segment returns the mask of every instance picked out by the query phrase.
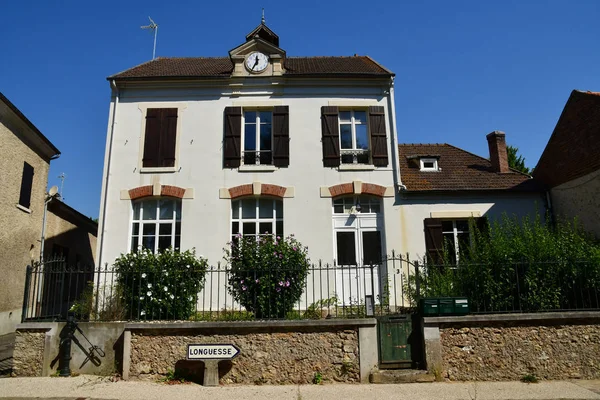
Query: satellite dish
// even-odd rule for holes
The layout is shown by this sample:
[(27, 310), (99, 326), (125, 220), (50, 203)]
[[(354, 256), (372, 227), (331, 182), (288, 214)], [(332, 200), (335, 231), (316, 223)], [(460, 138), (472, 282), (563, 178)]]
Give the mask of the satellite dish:
[(56, 186), (52, 186), (49, 190), (48, 194), (50, 195), (48, 196), (55, 196), (58, 192), (58, 187)]

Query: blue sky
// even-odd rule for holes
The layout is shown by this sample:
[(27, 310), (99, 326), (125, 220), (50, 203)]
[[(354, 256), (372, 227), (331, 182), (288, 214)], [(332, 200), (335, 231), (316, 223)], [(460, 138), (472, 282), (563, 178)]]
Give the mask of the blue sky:
[(48, 185), (60, 185), (58, 175), (63, 172), (67, 175), (63, 192), (66, 202), (92, 218), (98, 216), (110, 92), (107, 76), (149, 60), (152, 55), (152, 35), (139, 27), (148, 24), (148, 14), (159, 24), (157, 56), (226, 56), (229, 50), (243, 42), (245, 35), (260, 22), (261, 7), (265, 7), (267, 23), (280, 37), (280, 43), (290, 56), (367, 54), (396, 73), (396, 100), (399, 140), (403, 142), (449, 143), (486, 157), (488, 153), (485, 135), (494, 130), (506, 131), (508, 143), (519, 147), (529, 167), (535, 166), (572, 89), (600, 91), (600, 52), (598, 46), (600, 35), (600, 1), (413, 1), (365, 2), (336, 0), (291, 2), (266, 0), (217, 2), (189, 1), (41, 1), (3, 2), (0, 14), (0, 89), (63, 153), (51, 166)]

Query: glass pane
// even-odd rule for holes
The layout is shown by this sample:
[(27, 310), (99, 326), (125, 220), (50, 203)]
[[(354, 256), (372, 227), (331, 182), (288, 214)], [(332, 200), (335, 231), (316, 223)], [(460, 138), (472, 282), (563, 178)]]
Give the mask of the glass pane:
[(248, 111), (244, 112), (244, 117), (245, 123), (255, 123), (256, 121), (256, 112), (254, 111)]
[(349, 111), (341, 111), (340, 110), (339, 115), (340, 122), (351, 122), (351, 112)]
[(265, 199), (260, 199), (259, 202), (259, 218), (263, 219), (266, 218), (273, 218), (273, 200)]
[(133, 223), (132, 235), (139, 235), (139, 223)]
[(263, 124), (268, 123), (266, 124), (271, 124), (272, 120), (272, 112), (268, 111), (262, 111), (259, 113), (260, 119), (260, 123)]
[(366, 112), (364, 111), (355, 111), (354, 113), (355, 123), (361, 123), (366, 124)]
[(140, 209), (141, 203), (138, 202), (133, 204), (133, 220), (139, 220), (140, 214)]
[(159, 215), (161, 220), (172, 220), (174, 216), (174, 200), (170, 199), (163, 199), (159, 200)]
[(366, 153), (362, 153), (364, 154), (358, 154), (356, 157), (356, 159), (358, 164), (369, 164), (369, 155)]
[(283, 225), (283, 221), (277, 221), (276, 224), (276, 235), (283, 237), (284, 235)]
[(379, 213), (380, 211), (380, 203), (378, 202), (372, 202), (370, 206), (370, 212), (373, 213)]
[(274, 233), (273, 231), (273, 227), (271, 222), (261, 222), (259, 225), (259, 234), (269, 234)]
[(456, 227), (458, 231), (467, 232), (468, 232), (469, 225), (467, 220), (460, 220), (456, 221)]
[(168, 223), (170, 224), (159, 224), (159, 235), (169, 235), (170, 237), (172, 230), (172, 224)]
[(232, 218), (235, 219), (239, 219), (239, 208), (240, 204), (239, 200), (237, 201), (232, 202)]
[(132, 237), (132, 242), (131, 251), (136, 252), (138, 248), (139, 238), (137, 236), (133, 236), (135, 237)]
[(239, 233), (239, 222), (232, 222), (232, 234), (236, 234)]
[(156, 205), (156, 201), (146, 201), (142, 203), (143, 213), (143, 219), (146, 220), (152, 220), (156, 219), (156, 212), (157, 214)]
[(276, 212), (276, 218), (281, 219), (279, 218), (283, 218), (283, 202), (279, 200), (275, 200)]
[(244, 142), (244, 150), (256, 150), (256, 125), (248, 124), (245, 125)]
[(445, 232), (453, 232), (453, 222), (451, 221), (442, 221), (442, 231)]
[(181, 221), (182, 205), (180, 200), (174, 200), (176, 207), (176, 219)]
[(260, 150), (271, 150), (271, 132), (272, 134), (271, 124), (262, 125), (261, 123), (260, 130)]
[(344, 213), (344, 209), (343, 204), (334, 204), (334, 213), (339, 214), (340, 214)]
[(381, 261), (382, 256), (381, 245), (381, 236), (379, 230), (374, 232), (363, 232), (362, 237), (363, 241), (362, 246), (363, 244), (363, 259), (364, 265), (372, 265), (377, 263)]
[(272, 163), (272, 153), (270, 150), (260, 151), (260, 164), (263, 165), (271, 165)]
[(147, 237), (143, 237), (142, 240), (142, 246), (154, 252), (155, 238), (154, 236), (149, 236)]
[(458, 237), (459, 247), (460, 251), (464, 251), (469, 246), (470, 242), (470, 237), (469, 233), (461, 233), (457, 235)]
[(362, 149), (367, 150), (369, 147), (368, 137), (367, 130), (367, 126), (365, 125), (358, 125), (355, 127), (356, 131), (356, 148), (358, 149)]
[(245, 219), (252, 219), (256, 218), (256, 201), (253, 199), (244, 199), (246, 200), (242, 200), (242, 218)]
[(146, 236), (151, 235), (155, 235), (156, 231), (156, 224), (152, 223), (148, 224), (143, 224), (143, 235)]
[(341, 162), (344, 164), (352, 164), (354, 161), (354, 156), (350, 154), (351, 155), (346, 154), (341, 156)]
[(352, 149), (352, 138), (351, 125), (340, 125), (340, 144), (342, 149)]
[(337, 261), (338, 265), (356, 265), (355, 237), (354, 232), (336, 232), (337, 242)]
[(181, 233), (181, 222), (176, 222), (175, 234), (178, 235), (182, 234)]
[(256, 155), (257, 155), (255, 151), (245, 151), (244, 154), (244, 158), (243, 163), (247, 165), (256, 164)]
[(352, 208), (354, 205), (352, 201), (345, 201), (344, 204), (344, 212), (346, 213), (350, 213)]
[(243, 235), (252, 235), (256, 234), (256, 223), (252, 222), (248, 222), (243, 224)]
[(175, 237), (175, 241), (174, 248), (176, 249), (180, 249), (180, 243), (181, 239), (179, 235), (178, 235), (176, 236)]
[(162, 251), (168, 249), (171, 245), (171, 237), (169, 236), (161, 236), (163, 237), (159, 237), (158, 248), (159, 251)]

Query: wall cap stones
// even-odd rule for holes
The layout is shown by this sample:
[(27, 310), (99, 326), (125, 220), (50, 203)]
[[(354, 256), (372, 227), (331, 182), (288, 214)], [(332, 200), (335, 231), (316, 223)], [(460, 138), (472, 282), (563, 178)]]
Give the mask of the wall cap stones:
[(590, 322), (593, 320), (600, 320), (600, 311), (578, 311), (576, 312), (555, 312), (533, 313), (497, 314), (474, 315), (460, 316), (434, 317), (425, 317), (423, 320), (425, 326), (436, 326), (450, 324), (462, 325), (466, 326), (470, 324), (495, 323), (502, 322), (519, 322), (528, 323), (533, 322), (554, 323), (566, 323), (566, 321), (585, 320), (581, 322)]

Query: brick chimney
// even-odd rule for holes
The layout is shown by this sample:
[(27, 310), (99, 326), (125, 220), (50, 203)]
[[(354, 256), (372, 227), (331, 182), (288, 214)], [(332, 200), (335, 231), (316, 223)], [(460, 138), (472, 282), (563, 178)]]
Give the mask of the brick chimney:
[(506, 144), (505, 139), (505, 133), (500, 131), (493, 131), (486, 136), (488, 143), (491, 165), (492, 163), (492, 169), (494, 172), (505, 173), (509, 172), (508, 160)]

